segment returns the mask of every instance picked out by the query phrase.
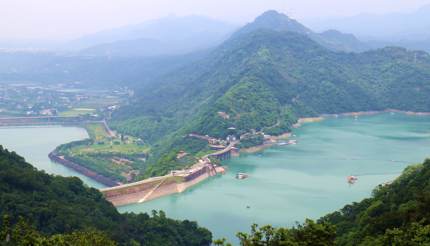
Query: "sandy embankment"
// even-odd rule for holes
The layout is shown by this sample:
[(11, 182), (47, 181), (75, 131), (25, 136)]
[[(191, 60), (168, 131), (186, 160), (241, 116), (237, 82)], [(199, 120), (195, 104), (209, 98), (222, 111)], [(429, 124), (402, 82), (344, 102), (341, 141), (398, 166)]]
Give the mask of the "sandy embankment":
[[(127, 188), (127, 186), (119, 189), (114, 187), (109, 189), (102, 190), (107, 200), (108, 200), (115, 206), (121, 206), (129, 204), (146, 202), (152, 200), (165, 196), (183, 192), (189, 188), (199, 183), (216, 174), (208, 170), (200, 175), (187, 181), (179, 181), (178, 177), (170, 176), (166, 176), (147, 181), (143, 181), (138, 185), (133, 185)], [(226, 168), (219, 166), (215, 168), (217, 173), (224, 173)]]

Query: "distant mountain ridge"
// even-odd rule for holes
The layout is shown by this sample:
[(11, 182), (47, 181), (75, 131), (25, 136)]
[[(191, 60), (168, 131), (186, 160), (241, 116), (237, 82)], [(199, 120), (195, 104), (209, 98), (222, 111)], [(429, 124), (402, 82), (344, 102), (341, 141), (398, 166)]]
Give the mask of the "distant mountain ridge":
[[(217, 45), (226, 39), (237, 27), (231, 24), (201, 16), (188, 16), (180, 17), (171, 16), (142, 23), (104, 31), (88, 35), (69, 43), (70, 47), (81, 49), (83, 54), (96, 55), (105, 55), (109, 53), (120, 56), (146, 56), (183, 54), (209, 48)], [(133, 55), (133, 48), (135, 51)]]
[(430, 38), (430, 5), (427, 5), (409, 13), (394, 13), (378, 15), (374, 14), (362, 14), (350, 17), (312, 20), (307, 21), (308, 25), (317, 30), (335, 29), (340, 31), (353, 33), (361, 38), (365, 38), (368, 40), (385, 40), (404, 39), (417, 40)]
[[(95, 45), (82, 50), (81, 55), (106, 56), (154, 56), (161, 55), (182, 54), (193, 51), (213, 47), (225, 40), (234, 30), (233, 26), (218, 22), (202, 17), (189, 16), (178, 18), (170, 17), (149, 23), (108, 31), (102, 32), (82, 38), (79, 42), (90, 42), (90, 40), (106, 41), (104, 43)], [(249, 23), (234, 33), (234, 35), (240, 35), (262, 29), (267, 29), (277, 31), (285, 31), (294, 32), (306, 35), (327, 48), (338, 51), (357, 52), (361, 52), (370, 48), (350, 34), (345, 34), (338, 32), (334, 35), (323, 34), (316, 33), (295, 20), (290, 18), (286, 15), (273, 10), (269, 10), (258, 17), (251, 23)]]
[(426, 5), (415, 11), (408, 13), (395, 13), (379, 15), (373, 14), (361, 14), (356, 16), (341, 18), (323, 19), (309, 20), (305, 22), (312, 28), (319, 31), (330, 29), (335, 29), (344, 32), (353, 33), (366, 43), (370, 48), (380, 48), (389, 45), (401, 46), (410, 49), (418, 49), (430, 52), (430, 5)]

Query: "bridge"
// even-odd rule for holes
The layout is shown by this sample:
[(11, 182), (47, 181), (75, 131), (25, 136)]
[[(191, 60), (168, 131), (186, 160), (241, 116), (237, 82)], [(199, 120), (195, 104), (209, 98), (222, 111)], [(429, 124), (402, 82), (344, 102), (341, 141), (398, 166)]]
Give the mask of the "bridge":
[(204, 157), (213, 157), (219, 160), (226, 160), (231, 158), (232, 151), (233, 152), (237, 151), (237, 148), (234, 146), (239, 142), (237, 141), (233, 141), (225, 148), (216, 152), (209, 154), (206, 156)]
[(235, 145), (239, 143), (239, 141), (231, 141), (227, 147), (221, 146), (219, 142), (227, 142), (224, 140), (222, 140), (211, 137), (206, 135), (202, 135), (195, 133), (191, 133), (187, 136), (207, 141), (208, 141), (210, 147), (216, 149), (223, 148), (220, 150), (205, 156), (203, 158), (213, 157), (219, 160), (226, 160), (231, 158), (231, 154), (236, 151), (237, 151), (237, 148), (235, 148)]

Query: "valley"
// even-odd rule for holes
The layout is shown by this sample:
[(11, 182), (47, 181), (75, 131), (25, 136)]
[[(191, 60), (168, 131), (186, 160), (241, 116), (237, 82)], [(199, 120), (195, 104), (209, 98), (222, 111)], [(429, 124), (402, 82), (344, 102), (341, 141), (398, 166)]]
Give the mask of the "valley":
[[(215, 238), (224, 237), (234, 241), (234, 231), (246, 231), (251, 223), (291, 226), (297, 221), (302, 221), (304, 217), (317, 218), (346, 204), (369, 196), (375, 186), (392, 180), (398, 176), (405, 167), (412, 163), (418, 163), (428, 155), (430, 118), (424, 115), (418, 116), (396, 112), (379, 114), (361, 115), (356, 119), (352, 116), (331, 117), (319, 122), (306, 123), (292, 132), (291, 139), (297, 140), (297, 145), (275, 146), (255, 154), (246, 154), (222, 162), (227, 168), (226, 174), (210, 178), (180, 193), (136, 204), (118, 207), (120, 211), (149, 212), (153, 209), (161, 209), (174, 218), (181, 219), (189, 218), (196, 220), (213, 231)], [(27, 145), (17, 146), (18, 139), (8, 145), (8, 137), (4, 134), (13, 130), (23, 132), (19, 135), (23, 138), (34, 138), (35, 133), (48, 134), (53, 130), (48, 128), (37, 129), (29, 128), (2, 128), (0, 132), (0, 136), (4, 141), (5, 146), (13, 148), (27, 156), (33, 155), (25, 151)], [(348, 185), (346, 177), (355, 174), (359, 180), (352, 186)], [(64, 167), (64, 171), (53, 171), (61, 175), (80, 175)], [(235, 175), (240, 172), (248, 173), (250, 178), (243, 180), (236, 180)], [(47, 170), (45, 165), (38, 160), (30, 159), (36, 167)], [(47, 155), (55, 146), (50, 145), (43, 151), (37, 151), (41, 155)], [(145, 198), (145, 194), (141, 193), (135, 201)], [(237, 221), (227, 227), (226, 221)], [(52, 163), (55, 168), (62, 168), (62, 165)], [(92, 185), (92, 181), (84, 179), (87, 184)], [(34, 143), (42, 147), (41, 143)]]
[[(89, 4), (62, 27), (57, 22), (69, 15), (81, 0), (77, 0), (76, 6), (66, 8), (68, 1), (44, 7), (44, 28), (15, 27), (23, 18), (5, 24), (0, 36), (21, 35), (17, 41), (0, 39), (0, 245), (93, 246), (178, 246), (241, 246), (282, 245), (307, 246), (430, 245), (430, 158), (430, 78), (430, 56), (425, 45), (429, 6), (397, 14), (365, 15), (324, 21), (324, 12), (349, 9), (341, 4), (313, 2), (304, 12), (317, 9), (321, 29), (313, 30), (290, 16), (300, 16), (300, 8), (289, 6), (271, 8), (269, 2), (239, 4), (240, 10), (233, 2), (216, 12), (221, 2), (201, 8), (209, 2), (195, 1), (189, 11), (179, 10), (180, 15), (159, 16), (164, 8), (180, 9), (190, 4), (185, 2), (156, 5), (130, 9), (146, 2)], [(56, 40), (25, 40), (25, 36), (47, 35), (51, 30)], [(408, 7), (416, 3), (399, 1), (395, 4), (381, 3), (381, 8)], [(36, 25), (40, 12), (30, 13), (28, 27)], [(383, 35), (372, 41), (365, 33)], [(51, 7), (62, 14), (52, 19)], [(384, 13), (383, 9), (368, 6), (372, 11)], [(360, 2), (351, 12), (368, 5)], [(80, 36), (67, 39), (74, 32), (80, 32)], [(383, 32), (394, 35), (385, 40)], [(95, 12), (85, 22), (92, 7)], [(97, 26), (107, 28), (91, 32)], [(341, 30), (356, 30), (352, 34)]]

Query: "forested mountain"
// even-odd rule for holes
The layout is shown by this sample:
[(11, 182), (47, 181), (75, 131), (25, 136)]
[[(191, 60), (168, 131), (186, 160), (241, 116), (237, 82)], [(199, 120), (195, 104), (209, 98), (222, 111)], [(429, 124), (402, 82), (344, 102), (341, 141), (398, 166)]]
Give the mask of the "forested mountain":
[(237, 136), (255, 130), (275, 135), (288, 130), (297, 117), (314, 116), (321, 114), (394, 108), (401, 110), (430, 111), (430, 56), (426, 53), (392, 47), (361, 53), (335, 52), (320, 45), (305, 35), (294, 32), (281, 32), (265, 29), (258, 29), (252, 32), (241, 30), (203, 59), (164, 76), (139, 92), (135, 102), (116, 113), (111, 122), (114, 128), (126, 133), (143, 137), (155, 146), (148, 175), (164, 173), (175, 167), (174, 152), (183, 149), (192, 153), (198, 153), (202, 147), (188, 146), (184, 135), (193, 132), (223, 138), (230, 134)]
[[(36, 245), (31, 237), (47, 240), (68, 239), (78, 242), (85, 239), (89, 240), (93, 239), (101, 245), (107, 245), (102, 243), (113, 240), (122, 245), (211, 245), (211, 234), (208, 230), (198, 227), (195, 222), (186, 221), (178, 221), (166, 218), (163, 212), (155, 213), (151, 216), (144, 214), (120, 214), (102, 195), (98, 190), (84, 186), (81, 180), (75, 177), (69, 178), (49, 175), (34, 168), (21, 157), (0, 147), (0, 217), (8, 216), (0, 225), (0, 245)], [(21, 239), (27, 240), (27, 244), (2, 244), (6, 240)], [(13, 230), (20, 234), (9, 234), (3, 229), (9, 227), (9, 224), (15, 225)], [(42, 235), (47, 236), (55, 234), (53, 238), (43, 239)], [(54, 243), (49, 245), (65, 245)], [(80, 245), (79, 243), (66, 245)]]

